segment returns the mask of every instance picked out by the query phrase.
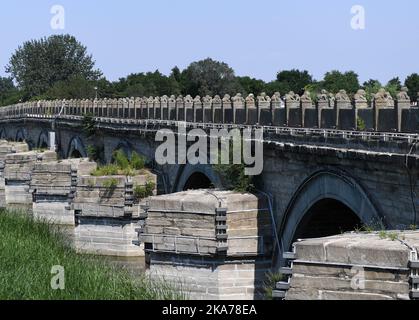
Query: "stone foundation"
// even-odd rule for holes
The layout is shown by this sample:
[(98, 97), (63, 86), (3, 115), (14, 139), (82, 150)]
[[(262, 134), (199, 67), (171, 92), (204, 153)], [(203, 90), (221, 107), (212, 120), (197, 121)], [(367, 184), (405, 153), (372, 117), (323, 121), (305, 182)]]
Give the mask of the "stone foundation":
[(31, 192), (33, 195), (33, 214), (35, 218), (45, 219), (53, 223), (63, 225), (70, 225), (74, 226), (74, 211), (71, 205), (74, 198), (79, 176), (89, 173), (97, 167), (96, 162), (91, 162), (87, 159), (71, 159), (67, 160), (46, 163), (36, 164), (33, 171), (30, 186)]
[(82, 253), (109, 256), (116, 256), (127, 257), (144, 256), (144, 251), (138, 242), (138, 236), (136, 229), (140, 228), (141, 223), (139, 219), (123, 219), (84, 217), (77, 217), (76, 224), (74, 242), (76, 250)]
[[(295, 259), (291, 263), (292, 276), (289, 282), (290, 287), (286, 295), (286, 300), (406, 300), (419, 297), (416, 283), (419, 275), (417, 251), (419, 247), (419, 232), (413, 232), (389, 231), (385, 232), (366, 234), (347, 234), (326, 238), (303, 240), (295, 244)], [(284, 283), (279, 283), (278, 287), (283, 287)]]
[(188, 294), (190, 299), (197, 300), (251, 300), (264, 298), (264, 283), (267, 273), (270, 271), (271, 261), (262, 259), (254, 260), (241, 260), (217, 258), (210, 258), (191, 256), (174, 256), (170, 254), (166, 254), (152, 253), (150, 257), (150, 269), (146, 272), (153, 278), (167, 281), (177, 288), (181, 288), (184, 293)]
[(29, 146), (25, 143), (21, 143), (9, 142), (5, 140), (0, 140), (0, 208), (6, 208), (5, 182), (4, 173), (6, 156), (11, 153), (24, 152), (29, 151)]
[(197, 190), (149, 198), (150, 207), (144, 228), (140, 230), (140, 241), (145, 243), (146, 252), (149, 258), (150, 268), (149, 272), (152, 277), (172, 282), (175, 286), (180, 285), (189, 292), (191, 299), (262, 299), (262, 284), (271, 266), (272, 242), (272, 232), (270, 216), (266, 198), (251, 194), (243, 194), (227, 191)]
[(32, 173), (36, 164), (52, 161), (57, 159), (57, 154), (54, 152), (44, 152), (30, 151), (32, 152), (14, 153), (6, 155), (4, 175), (5, 181), (5, 190), (6, 206), (11, 209), (23, 210), (30, 213), (32, 212), (32, 202), (33, 200), (30, 187)]

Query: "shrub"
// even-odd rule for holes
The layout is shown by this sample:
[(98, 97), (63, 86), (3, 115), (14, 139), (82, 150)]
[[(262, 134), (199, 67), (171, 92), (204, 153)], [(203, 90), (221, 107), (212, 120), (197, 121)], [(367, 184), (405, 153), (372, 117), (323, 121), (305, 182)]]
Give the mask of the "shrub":
[(360, 117), (358, 117), (357, 120), (357, 129), (360, 131), (365, 131), (366, 129), (366, 124), (364, 120)]
[(135, 186), (134, 191), (134, 197), (137, 202), (141, 201), (141, 200), (153, 195), (154, 190), (156, 186), (154, 182), (150, 181), (149, 181), (144, 185), (146, 186)]
[(140, 156), (134, 151), (131, 156), (131, 161), (130, 161), (132, 168), (136, 170), (140, 170), (144, 168), (145, 166), (145, 160), (144, 158)]
[(138, 174), (138, 171), (144, 169), (145, 165), (145, 159), (137, 154), (137, 153), (133, 151), (131, 160), (130, 161), (122, 150), (118, 150), (113, 153), (113, 164), (102, 166), (92, 172), (92, 176), (108, 176), (117, 175), (134, 176)]
[(128, 169), (130, 166), (130, 161), (122, 150), (118, 150), (113, 153), (114, 161), (114, 163), (122, 170)]
[(266, 275), (265, 280), (263, 285), (265, 293), (266, 299), (268, 300), (272, 300), (273, 298), (273, 290), (276, 286), (277, 283), (284, 280), (285, 279), (284, 275), (283, 275), (279, 273), (268, 272)]
[(82, 129), (86, 136), (89, 137), (90, 137), (96, 134), (96, 122), (92, 114), (88, 113), (83, 116), (82, 125)]
[(100, 152), (97, 147), (90, 145), (88, 146), (87, 147), (87, 151), (88, 157), (90, 161), (98, 161), (100, 158)]
[(109, 176), (118, 175), (119, 173), (119, 167), (113, 164), (109, 164), (111, 165), (102, 166), (98, 168), (91, 173), (92, 176)]
[(103, 183), (103, 187), (105, 187), (107, 189), (114, 189), (116, 188), (118, 184), (118, 180), (114, 178), (112, 178), (107, 180)]
[[(219, 164), (214, 164), (214, 169), (219, 175), (222, 182), (224, 188), (228, 190), (233, 190), (239, 192), (251, 192), (254, 188), (253, 181), (254, 177), (246, 175), (245, 172), (246, 167), (244, 163), (244, 159), (242, 158), (241, 164), (221, 164), (221, 153), (219, 156)], [(230, 155), (229, 153), (230, 162), (233, 158), (233, 154), (235, 147), (232, 141), (229, 149)], [(243, 150), (241, 150), (241, 154), (243, 154)]]

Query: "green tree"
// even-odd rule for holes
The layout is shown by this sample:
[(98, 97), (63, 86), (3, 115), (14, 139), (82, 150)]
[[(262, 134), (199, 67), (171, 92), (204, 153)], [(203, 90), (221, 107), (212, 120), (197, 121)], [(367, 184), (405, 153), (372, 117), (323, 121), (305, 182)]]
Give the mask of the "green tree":
[(399, 77), (395, 77), (389, 81), (385, 87), (386, 91), (388, 91), (392, 96), (394, 99), (397, 95), (397, 94), (401, 89), (402, 85), (400, 80)]
[(234, 70), (225, 63), (217, 61), (207, 58), (207, 59), (191, 63), (181, 74), (181, 85), (183, 95), (189, 94), (193, 96), (198, 95), (202, 97), (206, 95), (212, 96), (217, 95), (223, 96), (225, 94), (233, 95), (242, 91), (239, 82), (235, 76)]
[(323, 88), (333, 93), (337, 93), (343, 89), (349, 94), (355, 94), (360, 86), (358, 76), (355, 72), (351, 71), (343, 73), (339, 71), (335, 70), (325, 74), (323, 82)]
[(10, 59), (9, 63), (6, 67), (6, 72), (10, 73), (13, 78), (17, 83), (19, 88), (23, 90), (28, 98), (44, 94), (48, 89), (58, 82), (65, 81), (75, 77), (80, 77), (87, 80), (96, 80), (102, 75), (99, 70), (94, 69), (95, 62), (93, 61), (92, 56), (87, 54), (87, 48), (77, 41), (75, 37), (68, 35), (55, 35), (48, 38), (43, 38), (39, 40), (33, 40), (26, 42), (16, 50)]
[(14, 84), (12, 78), (4, 77), (0, 77), (0, 106), (4, 106), (17, 103), (22, 97), (20, 93)]
[(95, 87), (97, 82), (87, 80), (80, 76), (76, 76), (71, 78), (66, 81), (60, 81), (54, 84), (46, 93), (42, 95), (36, 98), (51, 99), (94, 99), (96, 95)]
[(406, 78), (405, 82), (405, 86), (408, 87), (409, 91), (409, 95), (412, 100), (413, 101), (417, 101), (418, 97), (419, 87), (419, 74), (415, 73), (412, 74)]
[(126, 97), (159, 96), (167, 95), (176, 94), (174, 95), (180, 94), (180, 85), (173, 76), (166, 76), (162, 74), (157, 70), (154, 72), (131, 74), (128, 77), (120, 79), (119, 82), (115, 83), (115, 87), (117, 94), (121, 97)]
[(277, 74), (277, 90), (275, 90), (285, 94), (290, 91), (294, 91), (296, 93), (300, 94), (300, 95), (304, 93), (304, 88), (309, 84), (313, 83), (313, 79), (311, 75), (306, 71), (301, 71), (297, 69), (290, 70), (282, 71)]
[(363, 83), (363, 88), (366, 92), (366, 96), (369, 102), (370, 101), (372, 100), (374, 95), (383, 87), (379, 80), (378, 80), (371, 79)]
[(258, 95), (262, 93), (262, 92), (266, 92), (266, 84), (263, 80), (259, 80), (246, 76), (244, 77), (237, 77), (237, 79), (242, 89), (242, 94), (247, 95), (253, 93), (254, 95)]

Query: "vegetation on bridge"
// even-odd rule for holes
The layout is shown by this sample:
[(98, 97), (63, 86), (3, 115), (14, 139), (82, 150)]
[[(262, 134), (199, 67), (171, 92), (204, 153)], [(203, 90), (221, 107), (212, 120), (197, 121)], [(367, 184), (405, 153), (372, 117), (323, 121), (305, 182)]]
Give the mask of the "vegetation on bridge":
[[(130, 300), (181, 299), (185, 298), (182, 293), (178, 293), (172, 288), (163, 282), (156, 283), (145, 277), (135, 278), (126, 271), (112, 267), (104, 261), (92, 256), (79, 255), (69, 246), (69, 242), (56, 226), (43, 222), (37, 222), (26, 215), (13, 212), (0, 211), (0, 299), (47, 300)], [(64, 266), (64, 290), (52, 290), (51, 281), (55, 274), (51, 273), (53, 266)]]
[[(134, 151), (129, 159), (122, 150), (116, 150), (113, 155), (113, 163), (107, 165), (101, 166), (92, 172), (92, 176), (113, 176), (118, 175), (133, 176), (137, 175), (146, 174), (145, 169), (145, 159)], [(134, 186), (134, 196), (137, 203), (141, 200), (153, 195), (156, 185), (153, 181), (147, 181), (143, 187), (138, 185)], [(117, 182), (118, 181), (110, 179), (107, 188), (111, 189), (116, 186)]]

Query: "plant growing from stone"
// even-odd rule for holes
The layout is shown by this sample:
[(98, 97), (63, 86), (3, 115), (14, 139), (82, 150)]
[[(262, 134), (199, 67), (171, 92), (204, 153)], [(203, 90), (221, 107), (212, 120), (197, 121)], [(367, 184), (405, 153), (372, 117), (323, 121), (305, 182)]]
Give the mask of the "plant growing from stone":
[(112, 190), (116, 188), (118, 184), (118, 183), (117, 179), (113, 178), (107, 180), (103, 183), (103, 187), (104, 187), (109, 190)]
[(156, 186), (154, 182), (150, 181), (149, 181), (147, 182), (146, 182), (145, 186), (135, 186), (134, 191), (134, 197), (136, 201), (137, 202), (138, 202), (144, 199), (153, 195), (154, 190)]
[(362, 118), (358, 117), (357, 120), (357, 129), (360, 131), (365, 131), (366, 129), (366, 124), (364, 120)]
[(117, 150), (113, 155), (113, 163), (108, 165), (102, 166), (98, 168), (94, 171), (92, 173), (93, 176), (110, 176), (117, 175), (134, 176), (138, 174), (140, 170), (144, 169), (145, 165), (145, 159), (137, 154), (136, 151), (132, 153), (131, 159), (128, 158), (122, 150)]
[(88, 138), (94, 136), (96, 133), (96, 122), (92, 114), (90, 113), (86, 113), (83, 117), (82, 124), (82, 128), (83, 132)]
[[(229, 154), (230, 164), (221, 164), (221, 154), (220, 152), (218, 164), (215, 164), (214, 167), (215, 172), (219, 175), (222, 182), (224, 188), (228, 190), (233, 190), (237, 192), (251, 192), (254, 188), (253, 181), (254, 177), (245, 174), (245, 169), (246, 167), (242, 158), (241, 164), (232, 164), (233, 153), (237, 147), (231, 142), (229, 150)], [(242, 149), (240, 152), (241, 156), (243, 154)]]

